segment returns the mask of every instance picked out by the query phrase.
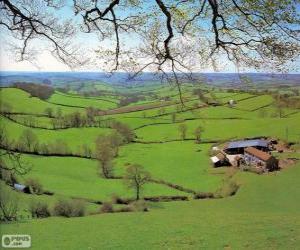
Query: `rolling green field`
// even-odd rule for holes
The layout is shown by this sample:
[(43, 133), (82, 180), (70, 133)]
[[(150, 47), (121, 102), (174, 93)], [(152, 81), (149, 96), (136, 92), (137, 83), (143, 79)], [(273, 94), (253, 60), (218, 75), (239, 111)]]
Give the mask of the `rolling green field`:
[(77, 107), (92, 107), (97, 108), (101, 110), (111, 109), (117, 107), (117, 103), (115, 100), (103, 99), (97, 98), (99, 99), (91, 98), (80, 98), (73, 96), (62, 94), (58, 92), (57, 92), (51, 96), (48, 101), (53, 104), (66, 105)]
[[(212, 249), (298, 249), (300, 245), (300, 164), (299, 160), (300, 126), (300, 110), (290, 107), (284, 107), (282, 118), (278, 114), (275, 98), (268, 94), (257, 95), (245, 92), (232, 93), (225, 90), (210, 91), (204, 96), (216, 98), (220, 105), (215, 107), (205, 103), (192, 92), (196, 88), (209, 89), (207, 86), (183, 85), (185, 107), (179, 107), (178, 90), (173, 86), (151, 83), (129, 87), (96, 83), (80, 90), (71, 89), (68, 95), (57, 91), (47, 100), (43, 101), (22, 90), (14, 88), (1, 88), (1, 102), (11, 106), (11, 115), (2, 114), (0, 120), (11, 147), (15, 147), (25, 131), (32, 131), (40, 144), (50, 145), (54, 143), (65, 144), (68, 148), (68, 154), (47, 156), (36, 152), (23, 152), (21, 159), (29, 165), (31, 169), (27, 174), (18, 178), (19, 183), (23, 184), (29, 177), (38, 180), (51, 195), (40, 195), (24, 194), (6, 187), (19, 198), (21, 220), (14, 222), (5, 222), (0, 225), (2, 234), (30, 234), (32, 239), (32, 249)], [(227, 140), (261, 136), (274, 137), (294, 144), (295, 151), (276, 155), (280, 158), (286, 157), (295, 159), (294, 164), (275, 172), (260, 175), (227, 167), (213, 169), (209, 158), (211, 147)], [(98, 161), (93, 156), (95, 149), (95, 140), (100, 135), (107, 135), (115, 132), (115, 128), (84, 125), (59, 129), (53, 128), (52, 123), (56, 117), (46, 117), (45, 109), (50, 107), (55, 112), (59, 107), (64, 115), (78, 112), (85, 115), (85, 108), (92, 107), (102, 110), (107, 110), (107, 114), (96, 115), (98, 119), (117, 121), (127, 125), (136, 134), (132, 142), (120, 146), (118, 154), (112, 161), (113, 173), (117, 178), (107, 179), (102, 176)], [(101, 203), (111, 201), (114, 195), (128, 200), (135, 197), (134, 191), (126, 186), (122, 178), (126, 173), (126, 167), (131, 164), (141, 164), (150, 174), (152, 180), (147, 183), (142, 191), (142, 197), (177, 196), (187, 197), (185, 201), (156, 202), (146, 202), (149, 212), (100, 213)], [(42, 219), (35, 219), (30, 216), (28, 210), (32, 200), (46, 202), (50, 208), (61, 198), (83, 200), (87, 208), (85, 217), (69, 218), (53, 216)], [(144, 95), (145, 100), (128, 104), (128, 107), (139, 107), (139, 111), (126, 111), (126, 105), (117, 115), (108, 112), (117, 108), (120, 100), (128, 93)], [(226, 195), (211, 199), (194, 199), (194, 194), (201, 192), (220, 193), (225, 192), (232, 181), (240, 188), (234, 196)], [(84, 97), (82, 92), (94, 90), (106, 91), (107, 95)], [(150, 103), (161, 103), (161, 97), (169, 97), (166, 107), (150, 107)], [(186, 137), (183, 141), (178, 129), (184, 123), (187, 129)], [(195, 143), (195, 129), (201, 127), (201, 143)], [(84, 145), (90, 150), (93, 157), (82, 155)], [(34, 119), (36, 128), (25, 122), (30, 115)], [(232, 99), (238, 102), (232, 107), (228, 107), (227, 102)], [(123, 206), (119, 204), (113, 207)]]

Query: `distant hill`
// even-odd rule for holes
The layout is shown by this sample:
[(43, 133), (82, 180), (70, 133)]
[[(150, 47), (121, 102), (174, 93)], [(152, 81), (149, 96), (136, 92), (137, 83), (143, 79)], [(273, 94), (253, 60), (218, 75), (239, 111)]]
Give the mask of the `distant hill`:
[[(114, 84), (136, 84), (148, 82), (160, 81), (159, 75), (151, 73), (145, 73), (133, 79), (129, 79), (127, 73), (114, 73), (113, 75), (101, 72), (12, 72), (0, 71), (0, 85), (4, 86), (8, 86), (16, 82), (32, 82), (36, 83), (62, 85), (77, 82), (104, 82)], [(278, 74), (256, 73), (247, 73), (243, 74), (229, 73), (195, 73), (194, 78), (211, 85), (220, 85), (230, 87), (237, 87), (246, 84), (258, 85), (262, 84), (271, 85), (300, 85), (300, 74)]]

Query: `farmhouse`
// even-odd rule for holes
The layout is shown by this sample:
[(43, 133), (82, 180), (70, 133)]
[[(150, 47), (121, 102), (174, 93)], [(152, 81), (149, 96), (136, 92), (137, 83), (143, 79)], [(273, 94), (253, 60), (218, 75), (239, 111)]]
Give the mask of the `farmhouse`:
[(228, 154), (234, 154), (234, 155), (238, 154), (242, 154), (244, 153), (244, 149), (248, 147), (253, 147), (263, 151), (268, 151), (269, 143), (267, 140), (259, 139), (252, 139), (250, 140), (243, 140), (230, 142), (224, 149), (224, 151)]
[(278, 169), (278, 160), (270, 154), (268, 152), (273, 148), (273, 144), (270, 140), (260, 139), (251, 139), (247, 140), (243, 140), (235, 141), (230, 142), (224, 146), (223, 150), (222, 150), (217, 154), (210, 158), (215, 167), (225, 166), (230, 165), (236, 167), (240, 167), (244, 165), (253, 166), (262, 170), (266, 170), (271, 171)]
[(244, 151), (244, 160), (247, 165), (253, 165), (255, 166), (264, 168), (271, 171), (274, 170), (278, 169), (278, 161), (276, 158), (269, 154), (265, 152), (260, 150), (253, 147), (247, 147)]

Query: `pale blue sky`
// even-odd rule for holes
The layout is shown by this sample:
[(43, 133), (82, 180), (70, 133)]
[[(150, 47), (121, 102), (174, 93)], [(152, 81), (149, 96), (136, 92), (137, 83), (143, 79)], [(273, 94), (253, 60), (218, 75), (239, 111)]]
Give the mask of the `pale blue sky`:
[[(0, 70), (5, 71), (71, 71), (67, 66), (55, 59), (47, 49), (47, 44), (41, 41), (42, 40), (37, 40), (33, 43), (33, 47), (39, 51), (35, 65), (31, 63), (26, 61), (20, 62), (16, 62), (13, 54), (10, 53), (8, 45), (11, 43), (12, 39), (8, 32), (2, 32), (0, 35), (1, 44), (0, 51)], [(80, 44), (85, 48), (85, 51), (92, 51), (100, 45), (106, 47), (113, 47), (113, 43), (108, 40), (100, 43), (96, 35), (94, 34), (87, 34), (79, 33), (75, 41)], [(61, 18), (75, 17), (72, 8), (72, 0), (68, 0), (69, 4), (61, 10), (55, 13)], [(220, 60), (222, 60), (226, 66), (223, 67), (222, 72), (236, 72), (237, 70), (233, 64), (225, 60), (225, 58)], [(103, 71), (103, 68), (101, 68), (101, 62), (99, 65), (81, 69), (81, 70), (86, 71)], [(138, 43), (133, 37), (125, 37), (125, 43), (132, 45)], [(292, 73), (298, 72), (300, 65), (300, 57), (292, 64), (297, 70), (292, 70)], [(213, 72), (213, 68), (206, 68), (202, 71), (209, 72)], [(247, 72), (256, 72), (252, 69), (248, 69)], [(125, 16), (128, 12), (123, 12)], [(79, 21), (80, 16), (77, 17)]]

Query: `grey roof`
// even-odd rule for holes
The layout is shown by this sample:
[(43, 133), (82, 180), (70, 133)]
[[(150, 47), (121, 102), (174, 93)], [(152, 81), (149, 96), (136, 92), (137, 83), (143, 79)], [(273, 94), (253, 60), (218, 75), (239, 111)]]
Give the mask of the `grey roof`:
[(260, 139), (254, 139), (252, 140), (248, 140), (234, 141), (229, 143), (227, 149), (238, 148), (255, 147), (267, 147), (268, 145), (268, 141)]

